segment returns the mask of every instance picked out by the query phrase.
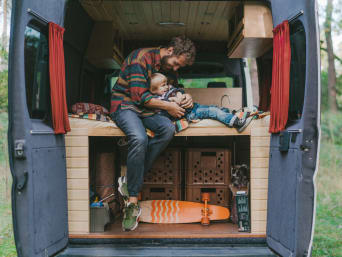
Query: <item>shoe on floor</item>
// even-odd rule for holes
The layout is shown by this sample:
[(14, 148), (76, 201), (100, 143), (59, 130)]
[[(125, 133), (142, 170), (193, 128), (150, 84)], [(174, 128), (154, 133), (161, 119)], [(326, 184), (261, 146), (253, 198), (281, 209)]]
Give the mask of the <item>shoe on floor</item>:
[(136, 229), (138, 225), (138, 220), (141, 214), (141, 209), (138, 204), (137, 204), (130, 202), (124, 208), (124, 215), (122, 223), (122, 227), (123, 231), (131, 231)]

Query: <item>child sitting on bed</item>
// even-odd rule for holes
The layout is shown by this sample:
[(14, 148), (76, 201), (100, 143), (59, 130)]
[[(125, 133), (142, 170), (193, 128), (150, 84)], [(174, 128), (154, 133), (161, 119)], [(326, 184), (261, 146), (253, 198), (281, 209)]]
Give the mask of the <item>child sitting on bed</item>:
[[(253, 117), (249, 116), (249, 113), (240, 113), (239, 117), (233, 113), (230, 112), (228, 108), (221, 108), (217, 106), (211, 105), (202, 105), (198, 103), (194, 103), (192, 108), (187, 109), (185, 114), (185, 118), (189, 121), (193, 121), (201, 119), (212, 119), (217, 120), (225, 124), (229, 127), (237, 128), (239, 132), (242, 132), (248, 125), (251, 121)], [(151, 75), (150, 88), (150, 92), (155, 95), (158, 95), (158, 98), (162, 100), (174, 102), (180, 104), (183, 99), (184, 95), (184, 90), (180, 88), (176, 88), (171, 86), (167, 84), (167, 78), (163, 74), (159, 73), (155, 73)], [(167, 116), (172, 119), (172, 117), (166, 112), (162, 112)]]

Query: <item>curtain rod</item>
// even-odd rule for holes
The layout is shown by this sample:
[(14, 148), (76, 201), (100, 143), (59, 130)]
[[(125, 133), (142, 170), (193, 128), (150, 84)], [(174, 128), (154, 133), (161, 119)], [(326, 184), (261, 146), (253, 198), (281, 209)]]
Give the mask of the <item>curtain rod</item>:
[(27, 12), (38, 19), (42, 22), (46, 24), (50, 23), (49, 22), (48, 20), (43, 17), (39, 14), (32, 10), (32, 9), (28, 8), (27, 11)]
[(302, 10), (300, 10), (297, 14), (288, 19), (289, 22), (291, 22), (298, 18), (300, 16), (304, 14), (304, 11)]

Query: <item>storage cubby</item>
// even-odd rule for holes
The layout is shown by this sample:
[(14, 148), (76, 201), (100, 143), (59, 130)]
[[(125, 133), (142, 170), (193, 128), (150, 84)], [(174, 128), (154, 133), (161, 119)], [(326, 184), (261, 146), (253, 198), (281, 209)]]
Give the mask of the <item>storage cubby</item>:
[(269, 8), (262, 4), (253, 2), (253, 3), (244, 2), (239, 4), (235, 9), (228, 21), (228, 30), (229, 37), (227, 47), (228, 45), (228, 57), (233, 58), (255, 58), (260, 56), (272, 47), (273, 37), (273, 25), (271, 12)]

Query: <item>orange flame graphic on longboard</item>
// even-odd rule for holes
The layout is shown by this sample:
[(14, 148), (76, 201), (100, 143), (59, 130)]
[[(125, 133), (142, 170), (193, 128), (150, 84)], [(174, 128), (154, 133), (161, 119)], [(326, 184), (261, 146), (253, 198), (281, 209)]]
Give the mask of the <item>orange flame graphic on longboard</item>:
[[(200, 222), (203, 216), (203, 212), (204, 204), (200, 203), (185, 201), (169, 200), (151, 200), (145, 201), (138, 202), (142, 210), (142, 213), (140, 217), (140, 221), (144, 222), (153, 223), (189, 223)], [(209, 213), (209, 220), (221, 220), (228, 219), (230, 214), (227, 208), (215, 205), (208, 205)]]

